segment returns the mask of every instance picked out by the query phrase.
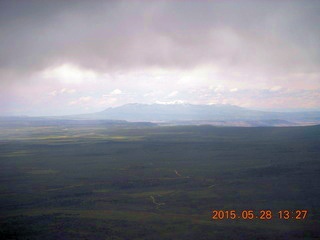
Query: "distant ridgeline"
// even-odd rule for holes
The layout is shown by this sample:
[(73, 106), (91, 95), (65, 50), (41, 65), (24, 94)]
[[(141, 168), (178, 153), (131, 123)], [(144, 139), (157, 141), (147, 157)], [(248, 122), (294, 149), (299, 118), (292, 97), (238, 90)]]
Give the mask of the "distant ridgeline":
[[(39, 117), (35, 118), (25, 117), (11, 117), (1, 118), (0, 121), (9, 124), (19, 121), (24, 121), (30, 124), (86, 124), (97, 124), (120, 125), (125, 125), (130, 124), (125, 121), (134, 122), (151, 122), (159, 124), (180, 125), (201, 125), (205, 124), (221, 126), (290, 126), (313, 125), (320, 124), (320, 111), (308, 112), (272, 112), (252, 110), (232, 105), (203, 105), (181, 104), (127, 104), (119, 107), (109, 108), (101, 112), (86, 114), (74, 115), (55, 117)], [(154, 126), (154, 124), (149, 124), (149, 126)]]

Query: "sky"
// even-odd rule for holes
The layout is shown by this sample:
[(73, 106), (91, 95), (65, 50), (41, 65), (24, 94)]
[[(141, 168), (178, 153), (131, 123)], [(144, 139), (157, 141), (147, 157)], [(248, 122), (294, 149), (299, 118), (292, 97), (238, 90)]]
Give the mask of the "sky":
[(268, 0), (245, 1), (241, 0), (189, 1), (176, 0), (168, 1), (155, 0), (143, 1), (134, 0), (118, 1), (94, 0), (61, 1), (37, 0), (0, 0), (0, 115), (23, 115), (38, 116), (75, 114), (95, 112), (129, 103), (194, 104), (230, 104), (253, 109), (276, 110), (320, 110), (320, 1)]

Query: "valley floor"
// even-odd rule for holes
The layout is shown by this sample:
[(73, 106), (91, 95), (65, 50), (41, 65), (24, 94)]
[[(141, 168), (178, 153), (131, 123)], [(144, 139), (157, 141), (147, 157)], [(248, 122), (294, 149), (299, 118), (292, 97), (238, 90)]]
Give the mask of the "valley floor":
[[(74, 127), (60, 125), (43, 127), (14, 126), (0, 129), (0, 239), (200, 239), (320, 239), (320, 234), (320, 126), (275, 128), (253, 128), (198, 126), (152, 127), (110, 127), (100, 126)], [(309, 210), (305, 219), (299, 219), (292, 213), (289, 219), (279, 219), (279, 210)], [(212, 210), (236, 210), (237, 219), (212, 219)], [(260, 219), (260, 210), (269, 210), (273, 213), (271, 219)], [(255, 215), (254, 219), (246, 219), (241, 214), (244, 210), (252, 210)]]

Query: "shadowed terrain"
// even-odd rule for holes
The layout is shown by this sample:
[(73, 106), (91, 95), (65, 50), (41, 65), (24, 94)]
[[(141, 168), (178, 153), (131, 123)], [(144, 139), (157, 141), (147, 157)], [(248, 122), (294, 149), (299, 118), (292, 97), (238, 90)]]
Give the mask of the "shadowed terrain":
[[(88, 125), (57, 124), (25, 126), (7, 125), (1, 127), (0, 140), (0, 223), (0, 235), (2, 239), (316, 239), (320, 237), (319, 224), (320, 194), (320, 126), (275, 128), (274, 127), (254, 128), (198, 126), (184, 126), (162, 127), (150, 125), (100, 124), (96, 122)], [(212, 220), (213, 209), (222, 210), (252, 210), (256, 213), (264, 209), (271, 209), (274, 217), (270, 220), (249, 219), (234, 219)], [(279, 219), (277, 212), (285, 209), (294, 210), (307, 208), (308, 214), (305, 220), (287, 219)]]

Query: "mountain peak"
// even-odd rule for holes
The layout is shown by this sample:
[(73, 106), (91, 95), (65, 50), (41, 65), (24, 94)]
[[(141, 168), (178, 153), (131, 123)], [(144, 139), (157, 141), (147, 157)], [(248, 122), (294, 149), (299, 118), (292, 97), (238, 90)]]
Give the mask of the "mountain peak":
[(121, 119), (131, 121), (178, 121), (201, 120), (213, 120), (211, 119), (219, 120), (232, 117), (236, 114), (239, 114), (240, 111), (250, 111), (234, 105), (226, 104), (221, 104), (199, 105), (182, 102), (174, 102), (170, 103), (156, 102), (157, 103), (149, 104), (131, 103), (120, 106), (119, 107), (109, 108), (100, 113), (102, 115), (110, 119)]
[(309, 123), (316, 122), (320, 122), (320, 112), (300, 113), (267, 112), (252, 110), (229, 104), (220, 104), (200, 105), (185, 103), (162, 104), (158, 103), (149, 104), (131, 103), (121, 106), (107, 109), (99, 113), (94, 114), (95, 118), (102, 119), (134, 121), (165, 122), (183, 122), (200, 121), (213, 122), (226, 121), (230, 122), (247, 121), (256, 121), (285, 120), (294, 123), (304, 122)]

